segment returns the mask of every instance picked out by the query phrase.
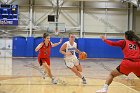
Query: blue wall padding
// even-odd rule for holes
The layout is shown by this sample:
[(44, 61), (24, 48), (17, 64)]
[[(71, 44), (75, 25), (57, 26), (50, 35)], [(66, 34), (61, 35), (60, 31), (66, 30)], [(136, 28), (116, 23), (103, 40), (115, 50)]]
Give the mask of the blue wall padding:
[[(122, 48), (108, 45), (107, 44), (103, 42), (105, 44), (104, 51), (104, 57), (107, 58), (123, 58), (123, 54), (121, 49)], [(112, 41), (117, 41), (121, 39), (119, 39), (109, 39)]]
[[(76, 39), (75, 41), (78, 45), (78, 49), (82, 51), (84, 51), (88, 54), (88, 58), (123, 58), (123, 54), (121, 50), (121, 48), (117, 47), (113, 47), (108, 45), (105, 43), (99, 38), (78, 38), (80, 39)], [(44, 40), (40, 37), (36, 38), (32, 37), (23, 38), (25, 37), (13, 37), (13, 56), (22, 57), (36, 57), (38, 54), (39, 53), (34, 51), (36, 47), (39, 43), (43, 41)], [(51, 57), (64, 57), (62, 56), (64, 55), (60, 54), (59, 50), (61, 46), (64, 42), (68, 40), (68, 38), (63, 38), (63, 40), (62, 44), (61, 44), (57, 46), (52, 48), (51, 51)], [(51, 42), (54, 43), (55, 43), (59, 42), (60, 38), (51, 38)], [(116, 41), (121, 39), (112, 39), (110, 40), (115, 41)]]
[(13, 48), (12, 55), (15, 57), (24, 57), (26, 54), (26, 38), (24, 37), (13, 37)]
[(26, 57), (33, 57), (34, 55), (34, 38), (32, 37), (27, 37), (26, 42), (27, 43), (26, 48)]
[[(123, 55), (120, 48), (116, 47), (114, 47), (110, 46), (105, 43), (100, 39), (93, 38), (95, 39), (90, 38), (86, 38), (85, 40), (84, 38), (84, 44), (82, 45), (85, 45), (84, 49), (87, 54), (88, 54), (88, 58), (122, 58), (123, 56)], [(80, 44), (79, 46), (81, 46)]]
[(103, 53), (104, 47), (103, 49), (104, 45), (103, 47), (103, 41), (102, 43), (100, 39), (93, 39), (87, 38), (86, 40), (85, 38), (85, 43), (86, 47), (85, 45), (85, 51), (87, 54), (89, 58), (96, 58), (100, 57), (98, 56), (103, 57), (104, 54)]
[[(52, 48), (51, 51), (51, 57), (63, 57), (63, 55), (59, 52), (60, 48), (64, 42), (68, 41), (68, 38), (63, 38), (63, 40), (61, 44), (57, 46)], [(60, 40), (60, 38), (51, 38), (51, 42), (54, 43), (58, 43)]]
[(80, 51), (85, 51), (85, 39), (81, 38), (79, 38), (77, 44), (79, 46), (77, 46)]

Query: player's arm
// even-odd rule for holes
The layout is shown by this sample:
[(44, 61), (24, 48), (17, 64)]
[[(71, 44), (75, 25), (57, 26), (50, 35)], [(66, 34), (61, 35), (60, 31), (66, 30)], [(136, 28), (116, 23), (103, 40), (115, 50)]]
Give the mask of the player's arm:
[(61, 54), (65, 55), (66, 54), (65, 50), (67, 46), (67, 44), (65, 42), (60, 48), (60, 50), (59, 50)]
[(76, 48), (76, 53), (80, 54), (82, 52), (80, 50)]
[(40, 43), (35, 49), (36, 53), (43, 45), (43, 43)]
[(114, 41), (108, 40), (107, 40), (105, 36), (101, 36), (101, 39), (107, 44), (111, 46), (118, 46), (122, 48), (124, 47), (125, 41), (125, 40)]
[(71, 52), (65, 52), (67, 45), (65, 42), (61, 47), (60, 49), (60, 53), (66, 56), (68, 56), (72, 55)]
[(53, 43), (51, 42), (52, 47), (58, 46), (58, 45), (62, 43), (62, 37), (58, 43)]
[(76, 45), (76, 51), (75, 49), (76, 53), (80, 54), (81, 52), (77, 47), (77, 42)]

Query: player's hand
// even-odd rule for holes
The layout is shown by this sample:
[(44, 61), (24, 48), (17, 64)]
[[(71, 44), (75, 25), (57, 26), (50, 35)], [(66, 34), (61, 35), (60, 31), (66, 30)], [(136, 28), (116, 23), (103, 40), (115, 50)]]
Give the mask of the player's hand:
[(62, 43), (63, 38), (61, 38), (59, 42)]
[(66, 52), (65, 55), (67, 56), (71, 56), (72, 55), (71, 52)]
[(105, 36), (101, 36), (101, 38), (103, 41), (107, 39), (106, 38)]

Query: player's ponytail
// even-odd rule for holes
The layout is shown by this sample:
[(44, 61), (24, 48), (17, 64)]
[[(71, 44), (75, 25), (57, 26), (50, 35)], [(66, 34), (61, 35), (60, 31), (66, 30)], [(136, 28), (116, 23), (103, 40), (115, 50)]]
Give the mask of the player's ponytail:
[(133, 32), (135, 31), (129, 30), (131, 31), (126, 31), (125, 34), (126, 39), (132, 41), (134, 40), (135, 41), (138, 43), (140, 42), (140, 38)]

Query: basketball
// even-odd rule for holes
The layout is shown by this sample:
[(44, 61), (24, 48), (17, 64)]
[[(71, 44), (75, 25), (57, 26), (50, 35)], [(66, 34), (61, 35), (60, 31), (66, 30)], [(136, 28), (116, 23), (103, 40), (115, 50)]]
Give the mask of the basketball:
[(87, 57), (87, 56), (86, 52), (81, 52), (79, 55), (79, 59), (81, 60), (85, 60)]

